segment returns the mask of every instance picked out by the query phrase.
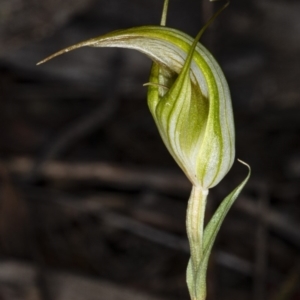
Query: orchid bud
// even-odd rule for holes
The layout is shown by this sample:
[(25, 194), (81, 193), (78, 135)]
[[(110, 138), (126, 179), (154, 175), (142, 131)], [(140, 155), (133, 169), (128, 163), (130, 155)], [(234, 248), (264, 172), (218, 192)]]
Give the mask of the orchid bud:
[(148, 87), (148, 105), (163, 140), (170, 153), (189, 179), (193, 185), (206, 189), (213, 187), (226, 175), (232, 165), (235, 153), (234, 138), (234, 126), (230, 94), (226, 80), (217, 62), (205, 47), (186, 34), (174, 29), (158, 26), (146, 26), (116, 31), (72, 46), (58, 52), (39, 63), (41, 63), (65, 52), (85, 46), (100, 47), (117, 47), (135, 49), (145, 54), (152, 59), (154, 63), (151, 72)]

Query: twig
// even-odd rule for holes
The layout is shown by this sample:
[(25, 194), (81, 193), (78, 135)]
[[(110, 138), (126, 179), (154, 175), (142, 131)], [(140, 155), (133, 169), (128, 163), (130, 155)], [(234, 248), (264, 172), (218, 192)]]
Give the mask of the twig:
[[(184, 177), (172, 172), (147, 170), (118, 166), (103, 162), (91, 163), (70, 163), (54, 161), (50, 162), (46, 162), (41, 166), (39, 171), (41, 176), (53, 180), (64, 180), (87, 181), (95, 180), (121, 187), (136, 188), (148, 187), (159, 191), (180, 194), (188, 192), (190, 188), (190, 183)], [(8, 169), (12, 172), (21, 174), (24, 176), (30, 172), (35, 162), (30, 159), (23, 158), (14, 160), (7, 164)]]
[[(151, 241), (169, 248), (181, 251), (189, 254), (189, 246), (187, 240), (183, 238), (177, 236), (144, 224), (129, 217), (124, 216), (117, 213), (109, 212), (105, 212), (102, 216), (103, 220), (107, 225), (115, 227), (115, 228), (125, 230), (136, 235)], [(217, 263), (226, 267), (234, 270), (244, 275), (249, 276), (253, 276), (253, 268), (250, 262), (248, 262), (232, 254), (220, 250), (216, 252), (215, 258)]]
[[(104, 226), (111, 227), (119, 230), (123, 230), (147, 240), (166, 247), (189, 254), (189, 247), (186, 238), (173, 234), (169, 233), (165, 230), (159, 229), (139, 221), (130, 216), (126, 216), (120, 213), (112, 212), (110, 209), (117, 205), (118, 208), (122, 207), (122, 202), (128, 203), (129, 199), (125, 196), (123, 196), (123, 202), (121, 196), (117, 193), (102, 194), (97, 197), (83, 199), (72, 196), (67, 196), (63, 193), (57, 193), (49, 198), (45, 199), (48, 204), (50, 200), (56, 205), (66, 207), (70, 210), (77, 211), (77, 213), (91, 213), (101, 219)], [(216, 263), (246, 276), (254, 276), (254, 268), (253, 264), (230, 253), (220, 250), (215, 252), (215, 257)], [(33, 190), (33, 197), (30, 194), (30, 198), (35, 198), (41, 203), (41, 196), (34, 192), (35, 188)], [(272, 281), (274, 277), (272, 273), (268, 274), (268, 278)], [(104, 201), (106, 197), (108, 197), (108, 201)], [(46, 192), (41, 192), (43, 196), (45, 193)]]
[[(44, 164), (40, 171), (43, 177), (50, 180), (62, 180), (89, 181), (94, 180), (121, 187), (126, 187), (130, 189), (137, 189), (146, 188), (178, 196), (186, 196), (190, 189), (190, 184), (186, 178), (179, 173), (162, 170), (151, 170), (139, 168), (133, 168), (113, 165), (106, 162), (84, 163), (71, 163), (52, 161)], [(299, 224), (293, 222), (278, 212), (269, 208), (265, 213), (265, 220), (269, 227), (281, 234), (294, 245), (300, 248), (300, 237)], [(31, 171), (34, 161), (28, 158), (17, 158), (7, 163), (4, 163), (10, 172), (25, 176)], [(241, 195), (234, 207), (248, 215), (255, 217), (259, 217), (259, 209), (256, 203), (249, 197)]]
[[(190, 189), (190, 184), (184, 176), (179, 173), (168, 171), (143, 169), (139, 168), (131, 168), (102, 162), (92, 163), (70, 163), (54, 161), (45, 163), (41, 168), (40, 173), (45, 179), (63, 181), (61, 180), (88, 181), (94, 180), (118, 187), (125, 187), (129, 189), (137, 189), (146, 188), (161, 192), (168, 193), (169, 195), (186, 196)], [(271, 229), (281, 234), (291, 243), (300, 249), (300, 237), (299, 224), (295, 223), (279, 213), (269, 208), (265, 213), (265, 221)], [(18, 158), (4, 164), (9, 172), (25, 176), (31, 171), (34, 161), (27, 158)], [(254, 218), (259, 216), (259, 209), (256, 203), (249, 197), (241, 195), (233, 207)]]

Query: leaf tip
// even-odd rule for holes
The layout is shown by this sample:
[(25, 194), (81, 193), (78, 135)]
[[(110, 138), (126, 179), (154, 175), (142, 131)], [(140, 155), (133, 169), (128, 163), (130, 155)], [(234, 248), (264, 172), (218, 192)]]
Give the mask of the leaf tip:
[(244, 165), (248, 168), (248, 172), (247, 179), (248, 180), (251, 174), (251, 169), (250, 165), (243, 161), (239, 159), (237, 159), (238, 161), (239, 162)]
[(237, 161), (246, 166), (246, 168), (247, 166), (250, 171), (251, 169), (250, 165), (240, 159), (237, 159)]

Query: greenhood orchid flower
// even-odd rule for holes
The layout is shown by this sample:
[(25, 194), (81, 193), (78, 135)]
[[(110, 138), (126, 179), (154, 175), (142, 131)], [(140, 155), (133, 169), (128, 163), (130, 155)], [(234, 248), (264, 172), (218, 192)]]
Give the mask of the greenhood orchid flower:
[(222, 71), (214, 58), (201, 44), (197, 44), (195, 51), (190, 51), (194, 40), (190, 37), (177, 31), (164, 28), (160, 30), (162, 34), (161, 38), (168, 39), (160, 53), (168, 53), (162, 57), (156, 60), (152, 68), (150, 83), (156, 83), (149, 86), (148, 97), (148, 104), (161, 136), (170, 153), (189, 179), (193, 185), (206, 189), (213, 187), (226, 175), (232, 165), (235, 153), (234, 140), (234, 126), (230, 95), (227, 83)]
[(144, 53), (153, 60), (154, 64), (152, 68), (148, 90), (148, 104), (161, 136), (170, 153), (189, 179), (193, 185), (207, 189), (216, 185), (227, 174), (233, 163), (235, 153), (234, 140), (234, 124), (229, 89), (222, 71), (215, 59), (204, 46), (198, 43), (194, 51), (191, 47), (195, 39), (177, 30), (159, 26), (145, 26), (130, 29), (120, 30), (74, 45), (55, 54), (48, 59), (68, 51), (85, 46), (100, 47), (117, 47), (134, 49)]
[(148, 105), (162, 139), (170, 153), (192, 184), (192, 190), (188, 204), (186, 224), (191, 253), (191, 257), (187, 270), (187, 282), (190, 295), (192, 300), (204, 300), (206, 296), (206, 271), (209, 257), (216, 236), (227, 213), (248, 180), (250, 175), (250, 170), (245, 180), (224, 199), (204, 230), (204, 221), (206, 202), (208, 190), (218, 184), (228, 172), (233, 164), (235, 153), (235, 140), (234, 123), (229, 88), (222, 70), (212, 55), (199, 41), (206, 28), (225, 7), (218, 11), (199, 33), (195, 39), (184, 33), (175, 29), (164, 27), (166, 18), (168, 0), (165, 0), (161, 26), (145, 26), (115, 31), (102, 36), (85, 41), (62, 50), (50, 56), (39, 63), (43, 63), (56, 56), (84, 46), (97, 47), (116, 47), (133, 49), (141, 52), (148, 56), (153, 62), (149, 82), (145, 84), (148, 88)]

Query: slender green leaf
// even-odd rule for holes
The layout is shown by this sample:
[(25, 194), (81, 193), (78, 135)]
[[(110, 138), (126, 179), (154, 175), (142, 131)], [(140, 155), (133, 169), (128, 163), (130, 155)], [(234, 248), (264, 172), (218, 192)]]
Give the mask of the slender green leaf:
[(202, 259), (196, 274), (195, 283), (195, 292), (197, 300), (204, 300), (206, 295), (206, 274), (208, 262), (212, 247), (216, 238), (218, 232), (224, 219), (232, 205), (242, 190), (249, 179), (251, 172), (250, 166), (245, 163), (241, 161), (239, 161), (248, 167), (249, 171), (247, 176), (242, 183), (238, 186), (223, 200), (206, 227), (204, 233), (203, 247), (204, 250)]

